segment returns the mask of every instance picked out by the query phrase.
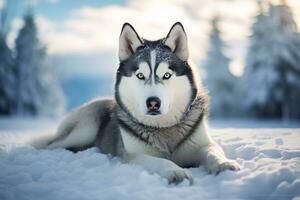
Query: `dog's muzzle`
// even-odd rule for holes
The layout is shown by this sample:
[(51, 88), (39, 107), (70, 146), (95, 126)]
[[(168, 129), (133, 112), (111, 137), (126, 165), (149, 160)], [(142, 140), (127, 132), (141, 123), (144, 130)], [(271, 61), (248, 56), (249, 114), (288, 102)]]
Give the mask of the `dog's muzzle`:
[(161, 104), (161, 100), (157, 97), (152, 97), (154, 96), (150, 97), (146, 100), (146, 105), (148, 110), (147, 114), (150, 115), (156, 115), (161, 114), (160, 109)]

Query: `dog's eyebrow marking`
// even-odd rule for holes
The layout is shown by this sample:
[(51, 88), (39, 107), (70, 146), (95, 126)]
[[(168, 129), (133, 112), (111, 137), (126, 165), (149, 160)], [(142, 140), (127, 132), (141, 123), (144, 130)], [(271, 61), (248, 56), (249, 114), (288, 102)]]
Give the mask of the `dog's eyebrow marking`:
[(150, 59), (151, 69), (152, 75), (151, 73), (152, 79), (152, 84), (154, 84), (155, 80), (155, 73), (154, 73), (156, 61), (156, 51), (154, 50), (153, 49), (150, 53)]
[(150, 77), (150, 73), (151, 73), (149, 64), (146, 62), (141, 62), (138, 67), (138, 71), (137, 69), (136, 74), (140, 72), (142, 72), (147, 79), (148, 79), (152, 78)]

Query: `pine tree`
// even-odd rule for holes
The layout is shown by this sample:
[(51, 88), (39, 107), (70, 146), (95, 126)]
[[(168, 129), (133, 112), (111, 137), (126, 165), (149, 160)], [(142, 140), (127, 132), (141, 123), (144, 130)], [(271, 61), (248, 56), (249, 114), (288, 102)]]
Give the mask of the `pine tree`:
[(300, 117), (300, 110), (295, 106), (295, 102), (299, 102), (300, 76), (300, 42), (296, 24), (293, 18), (292, 12), (286, 4), (280, 5), (270, 5), (268, 15), (261, 10), (260, 14), (256, 17), (256, 21), (252, 28), (253, 33), (250, 39), (250, 44), (246, 60), (245, 79), (245, 91), (247, 91), (245, 103), (247, 109), (257, 116), (264, 117), (280, 117), (285, 118), (296, 117)]
[(0, 12), (0, 22), (1, 20), (0, 29), (0, 98), (0, 115), (7, 115), (11, 114), (14, 106), (15, 93), (15, 89), (14, 84), (15, 78), (13, 68), (13, 60), (12, 53), (8, 46), (7, 45), (6, 41), (6, 37), (8, 29), (6, 26), (7, 16), (6, 8), (2, 8)]
[(222, 117), (227, 116), (231, 116), (236, 112), (235, 100), (234, 102), (236, 92), (235, 83), (236, 85), (237, 78), (231, 74), (229, 70), (229, 66), (230, 60), (223, 52), (224, 47), (224, 43), (221, 38), (221, 33), (218, 26), (219, 18), (215, 17), (212, 21), (212, 30), (210, 36), (210, 48), (208, 52), (207, 51), (207, 56), (203, 64), (203, 67), (207, 75), (204, 78), (204, 83), (208, 90), (211, 99), (211, 104), (210, 108), (212, 116)]
[(2, 115), (6, 115), (11, 114), (13, 106), (13, 100), (15, 95), (14, 92), (15, 91), (14, 84), (14, 78), (12, 69), (13, 63), (12, 54), (6, 43), (6, 36), (0, 33), (0, 97), (1, 95), (0, 102), (0, 114)]
[[(277, 98), (280, 103), (281, 116), (285, 119), (296, 117), (300, 118), (299, 106), (298, 105), (300, 101), (300, 61), (300, 40), (296, 23), (295, 23), (293, 15), (290, 9), (286, 4), (284, 0), (282, 5), (274, 6), (270, 6), (270, 16), (274, 25), (274, 40), (277, 39), (277, 43), (274, 43), (273, 54), (275, 61), (275, 68), (279, 75), (279, 79), (274, 86), (275, 92), (279, 93)], [(294, 103), (295, 107), (291, 107)]]
[(16, 40), (16, 61), (15, 65), (17, 74), (17, 91), (18, 93), (17, 110), (16, 114), (21, 115), (41, 115), (43, 114), (52, 115), (61, 114), (57, 112), (63, 111), (64, 100), (62, 92), (45, 62), (46, 54), (46, 50), (39, 40), (37, 28), (32, 14), (27, 14), (24, 18), (24, 26), (22, 27)]

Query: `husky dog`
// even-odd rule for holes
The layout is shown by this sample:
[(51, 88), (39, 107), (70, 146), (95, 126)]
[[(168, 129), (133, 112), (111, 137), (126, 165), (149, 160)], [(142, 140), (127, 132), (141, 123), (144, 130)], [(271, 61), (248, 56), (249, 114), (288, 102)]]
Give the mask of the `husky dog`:
[(119, 40), (119, 67), (116, 74), (115, 93), (115, 100), (111, 99), (96, 100), (83, 106), (69, 114), (61, 124), (54, 139), (47, 143), (47, 148), (65, 148), (74, 151), (82, 150), (94, 146), (98, 147), (103, 153), (119, 156), (126, 162), (140, 165), (152, 173), (156, 173), (168, 179), (169, 183), (178, 183), (187, 178), (192, 183), (192, 177), (190, 171), (183, 168), (203, 166), (211, 173), (216, 174), (224, 170), (239, 170), (241, 166), (236, 162), (226, 158), (220, 146), (216, 144), (208, 134), (207, 125), (207, 97), (205, 91), (198, 82), (188, 61), (189, 55), (187, 37), (182, 24), (177, 22), (172, 27), (166, 37), (160, 40), (152, 41), (140, 38), (134, 28), (128, 23), (124, 23)]

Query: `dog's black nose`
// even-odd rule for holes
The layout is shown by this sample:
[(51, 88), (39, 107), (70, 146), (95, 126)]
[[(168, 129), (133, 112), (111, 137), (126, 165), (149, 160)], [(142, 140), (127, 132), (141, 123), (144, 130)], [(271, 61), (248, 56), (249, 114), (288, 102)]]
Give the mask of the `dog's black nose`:
[(159, 111), (160, 106), (161, 104), (161, 100), (157, 97), (150, 97), (146, 100), (146, 104), (149, 112), (155, 112)]

